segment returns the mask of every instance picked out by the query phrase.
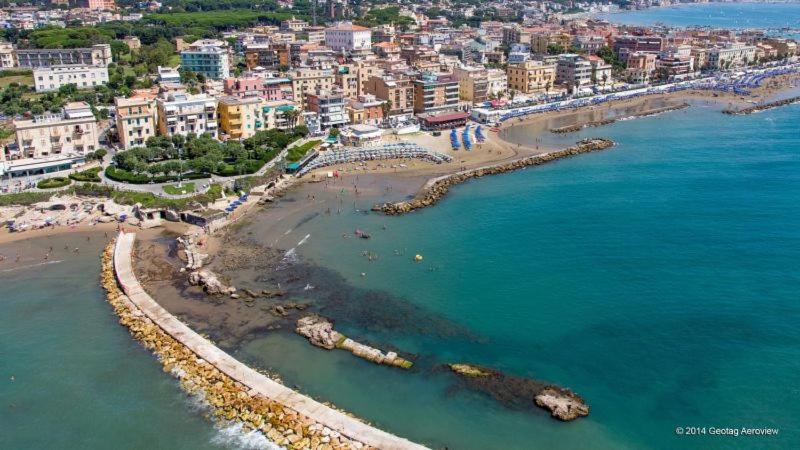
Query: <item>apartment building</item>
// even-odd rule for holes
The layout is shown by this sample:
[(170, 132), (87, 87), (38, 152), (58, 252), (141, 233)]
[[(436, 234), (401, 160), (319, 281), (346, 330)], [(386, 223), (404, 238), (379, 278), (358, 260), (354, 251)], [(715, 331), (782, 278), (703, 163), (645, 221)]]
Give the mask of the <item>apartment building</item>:
[(508, 78), (506, 72), (501, 69), (487, 69), (487, 95), (492, 96), (498, 96), (508, 90)]
[(454, 68), (453, 75), (458, 81), (459, 85), (459, 96), (461, 100), (465, 100), (474, 103), (478, 103), (485, 102), (488, 98), (488, 77), (486, 69), (482, 67), (459, 66)]
[(68, 65), (66, 66), (59, 66), (41, 67), (33, 69), (35, 89), (38, 92), (45, 92), (56, 91), (63, 86), (70, 84), (74, 84), (77, 88), (82, 89), (92, 88), (92, 87), (105, 85), (109, 82), (108, 68), (104, 66)]
[(280, 25), (280, 29), (286, 31), (299, 32), (303, 31), (309, 27), (309, 23), (305, 21), (297, 19), (293, 17), (291, 19), (283, 20)]
[(713, 69), (725, 69), (745, 66), (746, 65), (755, 62), (756, 46), (748, 45), (741, 43), (730, 43), (722, 47), (718, 47), (709, 49), (708, 58), (708, 66)]
[(664, 39), (660, 36), (639, 36), (626, 35), (622, 36), (618, 36), (614, 41), (613, 49), (623, 61), (627, 60), (628, 56), (635, 52), (641, 52), (660, 53), (664, 48)]
[(264, 129), (264, 121), (262, 115), (262, 110), (264, 101), (259, 97), (248, 97), (242, 98), (230, 96), (225, 96), (218, 99), (218, 120), (221, 139), (231, 139), (235, 140), (246, 139), (254, 135), (256, 131)]
[(530, 60), (520, 64), (507, 66), (506, 72), (508, 89), (520, 92), (526, 94), (533, 94), (547, 92), (555, 85), (556, 73), (556, 66), (552, 64), (547, 64), (541, 61)]
[(797, 43), (793, 40), (782, 38), (772, 38), (764, 40), (764, 42), (775, 49), (778, 57), (783, 58), (795, 56), (797, 55)]
[(302, 115), (290, 116), (288, 113), (295, 110), (299, 111), (299, 106), (294, 102), (286, 100), (279, 100), (277, 101), (265, 101), (262, 105), (262, 118), (264, 129), (271, 129), (275, 128), (283, 130), (291, 129), (295, 126), (302, 124)]
[(640, 52), (635, 52), (630, 54), (627, 60), (625, 75), (629, 82), (639, 84), (644, 84), (649, 82), (652, 74), (655, 70), (656, 55), (652, 53)]
[(106, 67), (113, 61), (110, 44), (98, 44), (88, 48), (58, 49), (17, 49), (16, 52), (17, 63), (20, 68), (32, 68), (71, 65), (96, 66)]
[(135, 147), (144, 146), (147, 140), (156, 135), (157, 124), (156, 117), (156, 105), (154, 100), (146, 97), (141, 97), (123, 98), (119, 97), (115, 99), (116, 113), (116, 123), (119, 143), (126, 150)]
[(459, 81), (451, 74), (443, 74), (424, 73), (413, 81), (414, 89), (414, 114), (426, 113), (458, 109), (459, 105)]
[(579, 55), (575, 54), (563, 54), (558, 57), (556, 65), (556, 83), (561, 84), (570, 89), (575, 90), (583, 86), (592, 84), (592, 66), (590, 62)]
[(347, 114), (349, 119), (349, 123), (356, 124), (378, 125), (384, 120), (384, 108), (387, 101), (378, 99), (375, 95), (369, 94), (363, 94), (354, 99), (352, 98), (347, 100)]
[(289, 100), (293, 99), (292, 84), (290, 78), (280, 77), (266, 77), (254, 76), (252, 77), (226, 78), (223, 82), (223, 90), (226, 95), (242, 98), (255, 97), (259, 97), (268, 101)]
[(311, 93), (307, 94), (307, 111), (316, 113), (318, 115), (320, 128), (323, 130), (344, 125), (348, 123), (348, 118), (346, 110), (346, 103), (344, 95), (340, 92), (323, 91), (319, 93)]
[(210, 79), (219, 80), (230, 77), (230, 61), (227, 43), (217, 40), (201, 40), (189, 45), (189, 47), (181, 52), (181, 69), (191, 71), (200, 74)]
[(84, 102), (72, 102), (65, 105), (61, 113), (38, 116), (27, 120), (15, 120), (16, 140), (22, 158), (46, 158), (58, 155), (67, 156), (82, 156), (99, 148), (97, 120), (94, 116), (89, 105)]
[(185, 136), (191, 133), (199, 135), (207, 133), (216, 138), (218, 133), (217, 114), (217, 103), (216, 99), (205, 94), (172, 93), (164, 97), (157, 99), (157, 114), (159, 135), (172, 136), (177, 134)]
[(307, 110), (308, 103), (306, 97), (309, 94), (318, 94), (324, 91), (331, 91), (335, 85), (335, 76), (332, 70), (304, 69), (297, 69), (290, 73), (289, 78), (292, 84), (293, 99), (300, 104), (302, 109)]
[(414, 107), (414, 86), (410, 78), (404, 75), (398, 75), (387, 74), (379, 76), (372, 75), (368, 80), (365, 86), (365, 92), (373, 95), (377, 98), (388, 102), (390, 106), (389, 111), (389, 116), (409, 116), (413, 113)]
[(335, 74), (335, 82), (337, 87), (344, 92), (345, 97), (354, 98), (365, 93), (365, 87), (370, 77), (374, 75), (379, 75), (384, 72), (375, 62), (359, 61), (353, 64), (340, 65)]

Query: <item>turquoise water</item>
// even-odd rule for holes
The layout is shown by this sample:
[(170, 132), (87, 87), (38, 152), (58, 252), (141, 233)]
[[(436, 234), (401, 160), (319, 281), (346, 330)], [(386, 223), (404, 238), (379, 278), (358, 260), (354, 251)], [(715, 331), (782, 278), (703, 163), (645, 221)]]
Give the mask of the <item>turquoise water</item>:
[[(23, 245), (23, 258), (30, 259), (36, 254), (36, 261), (23, 261), (24, 266), (37, 264), (48, 245), (55, 246), (55, 263), (14, 270), (5, 263), (0, 274), (0, 449), (140, 449), (148, 448), (183, 449), (215, 449), (241, 447), (253, 440), (231, 429), (215, 430), (201, 408), (183, 393), (174, 379), (161, 371), (161, 365), (119, 325), (99, 286), (99, 262), (100, 242), (86, 243), (82, 234), (44, 240), (38, 245)], [(66, 241), (82, 248), (79, 256), (60, 250)], [(6, 246), (0, 246), (0, 252), (13, 256)]]
[[(738, 118), (700, 107), (581, 131), (563, 139), (605, 135), (620, 143), (615, 148), (517, 172), (471, 181), (455, 188), (439, 205), (398, 218), (359, 213), (314, 217), (291, 230), (288, 241), (311, 235), (298, 251), (320, 264), (330, 266), (356, 287), (387, 292), (467, 331), (450, 335), (359, 326), (342, 319), (336, 326), (350, 336), (420, 355), (411, 373), (363, 362), (346, 353), (317, 350), (295, 335), (279, 334), (249, 342), (237, 355), (251, 362), (280, 371), (287, 383), (338, 405), (396, 433), (434, 446), (464, 449), (617, 448), (800, 448), (800, 432), (797, 375), (800, 371), (800, 303), (800, 136), (795, 125), (800, 109), (797, 105)], [(538, 411), (511, 411), (484, 396), (458, 388), (451, 375), (437, 368), (446, 362), (471, 362), (569, 387), (584, 396), (593, 409), (589, 417), (565, 425)], [(678, 436), (676, 427), (772, 427), (780, 429), (778, 437)], [(370, 241), (340, 238), (357, 226), (373, 234)], [(365, 249), (379, 255), (372, 263), (360, 254)], [(416, 252), (425, 256), (422, 264), (410, 261)]]
[(724, 28), (769, 28), (788, 27), (796, 29), (800, 28), (800, 3), (708, 3), (704, 4), (692, 4), (662, 7), (608, 14), (600, 14), (596, 16), (605, 19), (614, 23), (632, 25), (653, 25), (657, 23), (662, 23), (667, 25), (684, 27), (691, 26), (708, 26)]

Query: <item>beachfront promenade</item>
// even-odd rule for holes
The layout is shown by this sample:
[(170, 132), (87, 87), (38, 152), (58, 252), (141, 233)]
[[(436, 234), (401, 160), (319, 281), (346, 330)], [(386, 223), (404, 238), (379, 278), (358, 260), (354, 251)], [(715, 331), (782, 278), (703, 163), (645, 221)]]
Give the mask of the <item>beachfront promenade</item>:
[(390, 450), (422, 450), (427, 448), (373, 427), (332, 408), (290, 389), (245, 365), (223, 351), (191, 329), (163, 308), (142, 288), (133, 271), (132, 254), (136, 233), (122, 233), (118, 236), (113, 252), (113, 265), (116, 278), (123, 291), (132, 304), (167, 334), (201, 358), (235, 381), (247, 387), (251, 396), (263, 396), (351, 439), (372, 447)]

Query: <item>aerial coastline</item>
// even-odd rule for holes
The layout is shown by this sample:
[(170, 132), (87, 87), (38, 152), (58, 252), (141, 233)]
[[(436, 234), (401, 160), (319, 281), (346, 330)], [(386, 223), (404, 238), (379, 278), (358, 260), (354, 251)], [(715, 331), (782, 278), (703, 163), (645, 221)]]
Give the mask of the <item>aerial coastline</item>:
[[(0, 223), (0, 278), (47, 273), (52, 265), (82, 267), (103, 248), (99, 263), (108, 316), (121, 325), (198, 408), (219, 429), (257, 438), (236, 448), (349, 449), (494, 448), (659, 447), (677, 442), (670, 422), (680, 414), (735, 421), (748, 416), (734, 400), (718, 400), (718, 412), (698, 414), (698, 388), (754, 390), (728, 375), (717, 359), (687, 364), (684, 358), (740, 339), (771, 352), (783, 339), (769, 304), (745, 323), (740, 311), (749, 290), (730, 279), (731, 292), (700, 275), (730, 277), (723, 262), (742, 258), (740, 279), (751, 278), (780, 302), (795, 273), (779, 264), (783, 285), (757, 264), (762, 253), (738, 242), (740, 230), (758, 230), (748, 201), (762, 194), (766, 222), (791, 223), (779, 213), (792, 210), (770, 189), (792, 181), (794, 137), (787, 134), (787, 115), (800, 100), (800, 57), (795, 39), (761, 29), (626, 26), (573, 14), (609, 7), (598, 3), (474, 6), (451, 0), (397, 6), (332, 4), (326, 13), (292, 4), (266, 7), (154, 4), (118, 7), (110, 0), (85, 10), (14, 7), (0, 18), (6, 26), (0, 44)], [(29, 389), (20, 361), (13, 360), (0, 392)], [(708, 307), (691, 320), (673, 315), (699, 307), (697, 286), (708, 286)], [(620, 432), (620, 425), (652, 415), (653, 428)], [(782, 231), (758, 237), (791, 255)], [(29, 399), (21, 397), (8, 404), (10, 414), (25, 418)], [(728, 173), (754, 192), (728, 194)], [(33, 312), (19, 309), (17, 319), (40, 327)], [(58, 282), (30, 285), (33, 298)], [(790, 442), (794, 424), (786, 424), (779, 443)], [(761, 182), (765, 166), (775, 175), (775, 184)], [(675, 373), (666, 375), (662, 362), (675, 358)], [(93, 85), (64, 82), (83, 73)], [(705, 222), (717, 224), (711, 237), (699, 228)], [(23, 432), (12, 448), (33, 444)], [(764, 151), (752, 136), (764, 130)], [(765, 416), (763, 426), (785, 426)], [(786, 386), (766, 382), (763, 391)]]

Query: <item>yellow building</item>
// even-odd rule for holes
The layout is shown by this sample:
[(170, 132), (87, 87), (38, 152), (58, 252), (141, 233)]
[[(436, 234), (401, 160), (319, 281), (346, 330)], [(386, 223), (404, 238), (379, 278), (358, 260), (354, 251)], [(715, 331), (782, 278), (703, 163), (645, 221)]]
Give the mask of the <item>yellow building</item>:
[(527, 94), (536, 93), (540, 93), (548, 91), (554, 86), (556, 75), (556, 66), (553, 64), (545, 64), (540, 61), (530, 60), (519, 64), (509, 65), (506, 70), (508, 89)]
[(221, 139), (232, 139), (236, 140), (249, 138), (257, 131), (265, 128), (262, 112), (263, 100), (258, 97), (237, 98), (239, 97), (226, 96), (218, 99), (218, 114), (219, 128), (222, 132)]
[(156, 109), (154, 99), (150, 99), (142, 97), (125, 98), (120, 97), (115, 98), (116, 114), (116, 122), (119, 142), (125, 150), (135, 147), (144, 146), (148, 138), (155, 136), (157, 127), (156, 120)]

